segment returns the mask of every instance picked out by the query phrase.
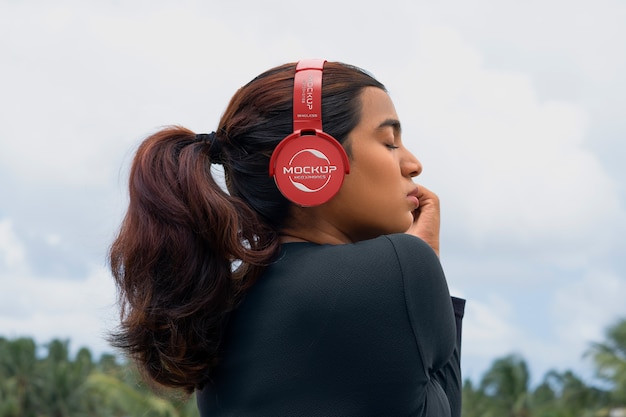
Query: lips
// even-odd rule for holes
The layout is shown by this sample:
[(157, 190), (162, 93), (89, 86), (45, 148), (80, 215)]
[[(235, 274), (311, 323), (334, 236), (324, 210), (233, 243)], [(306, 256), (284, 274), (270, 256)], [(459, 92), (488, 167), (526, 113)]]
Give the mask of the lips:
[(407, 198), (413, 202), (415, 204), (415, 208), (418, 208), (419, 206), (419, 197), (418, 199), (419, 192), (419, 188), (417, 187), (415, 187), (415, 189), (407, 195)]

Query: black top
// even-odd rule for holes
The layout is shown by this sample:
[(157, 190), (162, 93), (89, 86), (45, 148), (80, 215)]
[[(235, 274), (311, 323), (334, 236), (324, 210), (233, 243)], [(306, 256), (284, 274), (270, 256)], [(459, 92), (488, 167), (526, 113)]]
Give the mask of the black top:
[(210, 383), (196, 393), (201, 417), (228, 416), (300, 416), (304, 417), (325, 416), (405, 416), (458, 417), (461, 413), (460, 341), (464, 301), (450, 297), (446, 281), (437, 256), (425, 242), (411, 235), (397, 234), (351, 244), (337, 245), (319, 245), (311, 243), (290, 243), (282, 245), (281, 257), (264, 272), (230, 320), (223, 346), (223, 357)]

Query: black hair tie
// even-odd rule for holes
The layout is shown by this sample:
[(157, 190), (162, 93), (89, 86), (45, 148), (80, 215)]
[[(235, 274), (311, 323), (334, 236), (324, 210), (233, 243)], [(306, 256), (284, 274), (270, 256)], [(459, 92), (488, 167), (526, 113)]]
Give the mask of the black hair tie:
[(212, 132), (208, 134), (204, 133), (195, 135), (195, 140), (209, 146), (209, 156), (211, 163), (223, 164), (223, 158), (222, 149), (220, 141), (216, 137), (216, 132)]

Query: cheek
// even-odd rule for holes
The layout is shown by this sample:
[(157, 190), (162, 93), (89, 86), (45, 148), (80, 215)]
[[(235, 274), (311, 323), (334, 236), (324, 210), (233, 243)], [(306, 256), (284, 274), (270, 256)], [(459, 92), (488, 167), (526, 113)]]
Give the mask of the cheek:
[(349, 173), (345, 178), (342, 192), (360, 201), (364, 201), (369, 204), (387, 204), (402, 196), (403, 191), (402, 182), (402, 177), (399, 164), (393, 154), (387, 150), (376, 147), (365, 147), (355, 150)]
[(364, 155), (353, 163), (354, 172), (365, 181), (372, 185), (377, 187), (386, 186), (386, 187), (395, 186), (394, 182), (398, 183), (400, 179), (399, 175), (400, 171), (399, 164), (391, 154), (379, 154), (380, 150), (373, 150), (369, 153)]
[(378, 165), (369, 172), (367, 176), (367, 182), (372, 191), (378, 198), (383, 199), (389, 204), (395, 204), (402, 203), (403, 197), (405, 194), (405, 185), (401, 176), (399, 173), (399, 168), (391, 164), (387, 161), (382, 161)]

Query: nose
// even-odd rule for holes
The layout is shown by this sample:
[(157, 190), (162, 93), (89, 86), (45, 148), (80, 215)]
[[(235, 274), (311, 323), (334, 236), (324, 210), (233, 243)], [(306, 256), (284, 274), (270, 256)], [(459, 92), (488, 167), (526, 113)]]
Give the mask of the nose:
[(401, 166), (402, 176), (415, 177), (421, 174), (423, 168), (421, 162), (409, 151), (405, 149), (404, 155), (401, 160)]

